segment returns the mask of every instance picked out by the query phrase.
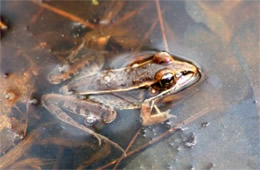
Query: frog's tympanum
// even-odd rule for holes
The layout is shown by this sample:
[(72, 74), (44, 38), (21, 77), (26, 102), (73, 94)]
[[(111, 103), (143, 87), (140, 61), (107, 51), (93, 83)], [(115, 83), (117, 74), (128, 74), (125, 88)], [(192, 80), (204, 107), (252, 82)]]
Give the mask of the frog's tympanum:
[[(165, 96), (174, 94), (193, 84), (199, 80), (200, 76), (199, 69), (193, 63), (179, 58), (166, 52), (155, 52), (143, 55), (144, 60), (139, 60), (128, 65), (122, 68), (102, 70), (104, 60), (104, 56), (94, 51), (87, 49), (83, 44), (78, 47), (68, 58), (67, 62), (56, 67), (48, 76), (49, 83), (58, 84), (65, 81), (69, 81), (61, 88), (61, 94), (47, 94), (42, 97), (43, 106), (60, 120), (85, 131), (93, 135), (99, 139), (108, 139), (103, 136), (96, 133), (74, 120), (70, 115), (70, 113), (84, 117), (88, 123), (92, 123), (96, 121), (101, 121), (107, 123), (111, 123), (116, 117), (116, 113), (115, 109), (140, 109), (140, 113), (143, 125), (147, 126), (160, 123), (174, 116), (169, 114), (170, 110), (162, 112), (155, 104)], [(152, 114), (153, 107), (156, 112)]]

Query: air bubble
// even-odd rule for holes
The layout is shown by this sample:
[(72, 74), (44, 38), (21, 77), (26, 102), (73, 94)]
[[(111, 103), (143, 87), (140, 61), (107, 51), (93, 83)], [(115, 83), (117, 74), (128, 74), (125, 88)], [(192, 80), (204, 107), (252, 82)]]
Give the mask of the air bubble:
[(36, 99), (31, 99), (29, 102), (29, 104), (37, 104), (38, 102), (38, 100)]
[(17, 95), (13, 92), (9, 92), (5, 94), (5, 98), (8, 100), (14, 100), (14, 99), (16, 96)]
[(84, 121), (87, 126), (92, 126), (96, 123), (97, 119), (94, 115), (90, 114), (85, 118), (85, 121)]

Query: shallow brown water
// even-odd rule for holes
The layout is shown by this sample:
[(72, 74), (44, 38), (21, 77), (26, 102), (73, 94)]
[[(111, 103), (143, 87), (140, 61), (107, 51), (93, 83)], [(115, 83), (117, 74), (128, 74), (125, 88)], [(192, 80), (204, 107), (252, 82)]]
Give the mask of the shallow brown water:
[[(131, 62), (138, 51), (157, 50), (165, 50), (195, 62), (203, 69), (203, 80), (197, 85), (187, 90), (181, 100), (175, 101), (176, 96), (171, 96), (164, 100), (171, 101), (161, 106), (165, 110), (171, 107), (171, 113), (178, 117), (161, 125), (145, 128), (141, 127), (139, 115), (139, 110), (125, 111), (120, 111), (117, 120), (111, 124), (97, 128), (100, 133), (108, 137), (125, 148), (139, 129), (142, 128), (139, 136), (131, 148), (129, 154), (137, 148), (138, 153), (130, 156), (119, 164), (119, 168), (132, 169), (240, 169), (259, 169), (260, 150), (259, 139), (259, 102), (260, 98), (259, 85), (259, 70), (260, 66), (259, 51), (259, 26), (258, 17), (260, 5), (258, 1), (220, 1), (216, 2), (192, 1), (160, 1), (160, 7), (165, 31), (161, 32), (160, 19), (157, 10), (156, 1), (128, 1), (124, 2), (100, 1), (99, 5), (94, 5), (89, 1), (50, 1), (39, 4), (32, 1), (1, 1), (1, 16), (8, 29), (1, 32), (1, 76), (0, 101), (1, 105), (0, 126), (1, 149), (0, 168), (32, 168), (53, 169), (92, 168), (101, 167), (120, 157), (122, 152), (104, 143), (100, 148), (95, 139), (75, 128), (69, 126), (56, 119), (42, 107), (40, 99), (43, 94), (58, 91), (59, 85), (50, 85), (46, 78), (55, 65), (63, 61), (66, 55), (85, 38), (88, 43), (89, 48), (100, 51), (107, 51), (105, 68), (116, 68)], [(176, 125), (178, 129), (156, 144), (142, 149), (138, 149), (161, 134), (167, 133), (169, 129)], [(102, 35), (112, 36), (106, 46), (99, 46), (93, 43), (93, 38)]]

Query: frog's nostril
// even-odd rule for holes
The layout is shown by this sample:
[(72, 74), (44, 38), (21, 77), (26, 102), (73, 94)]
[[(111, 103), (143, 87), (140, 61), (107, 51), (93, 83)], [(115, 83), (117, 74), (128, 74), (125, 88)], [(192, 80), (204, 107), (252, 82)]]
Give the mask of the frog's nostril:
[(184, 76), (189, 74), (193, 74), (193, 72), (191, 71), (185, 71), (187, 70), (183, 71), (181, 72), (183, 76), (184, 74)]

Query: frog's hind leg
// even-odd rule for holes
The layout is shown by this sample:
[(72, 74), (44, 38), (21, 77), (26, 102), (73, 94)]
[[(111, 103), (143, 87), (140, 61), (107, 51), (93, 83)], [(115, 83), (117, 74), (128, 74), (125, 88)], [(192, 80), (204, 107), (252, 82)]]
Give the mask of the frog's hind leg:
[[(98, 141), (99, 145), (101, 145), (101, 140), (103, 140), (109, 143), (120, 150), (125, 154), (126, 154), (124, 149), (116, 143), (112, 141), (106, 137), (97, 133), (90, 129), (77, 122), (73, 119), (67, 114), (65, 113), (59, 105), (59, 104), (54, 102), (55, 98), (63, 97), (63, 96), (55, 94), (47, 94), (42, 97), (42, 103), (45, 108), (52, 114), (62, 121), (68, 124), (78, 128), (94, 136)], [(75, 100), (75, 98), (71, 97), (71, 99)], [(68, 97), (67, 95), (65, 98)]]
[[(158, 107), (154, 104), (154, 101), (152, 101), (151, 105), (147, 102), (143, 103), (141, 109), (141, 113), (142, 123), (144, 126), (148, 126), (161, 123), (169, 119), (170, 118), (175, 117), (175, 116), (168, 113), (170, 113), (170, 109), (163, 112), (160, 111)], [(157, 113), (155, 114), (151, 114), (154, 107)]]

